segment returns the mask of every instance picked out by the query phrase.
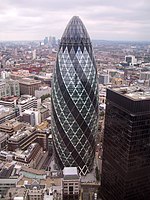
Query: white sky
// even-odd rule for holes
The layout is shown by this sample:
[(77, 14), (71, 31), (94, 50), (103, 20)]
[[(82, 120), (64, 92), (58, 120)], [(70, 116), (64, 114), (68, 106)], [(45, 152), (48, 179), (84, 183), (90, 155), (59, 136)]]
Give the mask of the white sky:
[(66, 26), (71, 17), (75, 15), (79, 16), (85, 25), (91, 38), (91, 39), (110, 40), (138, 40), (136, 41), (145, 40), (150, 40), (150, 0), (0, 0), (0, 40), (42, 40), (46, 36), (55, 36), (60, 39)]

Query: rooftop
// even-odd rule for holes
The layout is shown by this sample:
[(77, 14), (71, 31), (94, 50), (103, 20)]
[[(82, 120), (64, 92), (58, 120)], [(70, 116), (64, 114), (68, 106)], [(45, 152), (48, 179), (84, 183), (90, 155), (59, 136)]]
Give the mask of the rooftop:
[(32, 134), (31, 133), (29, 130), (21, 131), (23, 130), (18, 130), (16, 134), (15, 134), (8, 139), (11, 141), (18, 141)]
[(69, 175), (78, 175), (77, 167), (64, 167), (64, 168), (63, 172), (64, 176)]
[(0, 105), (0, 119), (7, 116), (13, 112), (14, 112), (13, 109), (13, 108), (2, 106), (4, 105)]
[(29, 85), (29, 86), (33, 84), (34, 85), (35, 84), (39, 84), (42, 82), (39, 80), (37, 80), (29, 78), (24, 78), (20, 80), (19, 79), (19, 83), (27, 85)]
[(150, 99), (150, 88), (146, 87), (142, 87), (132, 86), (130, 87), (122, 87), (112, 88), (112, 90), (118, 93), (123, 95), (124, 96), (129, 98), (135, 101), (144, 100), (146, 100)]
[(72, 180), (79, 179), (78, 170), (77, 172), (77, 167), (64, 167), (63, 173), (64, 175), (64, 180)]
[(0, 138), (2, 139), (3, 138), (7, 138), (8, 136), (6, 133), (0, 132)]
[(37, 145), (38, 146), (40, 145), (37, 143), (32, 143), (32, 145), (31, 143), (25, 151), (19, 150), (16, 151), (15, 154), (17, 157), (24, 159), (30, 157), (30, 156)]
[(14, 199), (14, 197), (22, 197), (22, 199), (25, 193), (25, 188), (20, 188), (14, 187), (16, 188), (10, 188), (7, 193), (5, 199), (7, 200), (8, 199), (9, 200), (10, 198), (10, 193), (11, 195), (11, 199)]

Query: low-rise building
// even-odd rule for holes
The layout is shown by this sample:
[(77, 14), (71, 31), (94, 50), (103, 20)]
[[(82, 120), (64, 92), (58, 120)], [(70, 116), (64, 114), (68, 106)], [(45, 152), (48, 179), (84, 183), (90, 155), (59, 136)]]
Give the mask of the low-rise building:
[(32, 76), (29, 72), (29, 70), (19, 70), (11, 72), (10, 77), (14, 80), (19, 80), (23, 78), (27, 78)]
[(25, 124), (18, 121), (14, 119), (10, 119), (12, 120), (6, 120), (4, 123), (0, 124), (0, 132), (2, 132), (9, 135), (9, 137), (13, 135), (14, 133), (15, 132), (19, 130), (24, 127), (25, 127)]
[(7, 107), (16, 108), (17, 102), (17, 101), (19, 97), (10, 96), (8, 97), (3, 97), (1, 101), (0, 99), (0, 105), (6, 106)]
[(10, 120), (18, 116), (19, 114), (18, 110), (14, 110), (13, 108), (2, 106), (4, 105), (0, 105), (0, 124), (6, 122), (4, 121)]
[(23, 112), (21, 117), (21, 121), (29, 123), (30, 125), (34, 127), (35, 125), (39, 125), (41, 122), (41, 114), (39, 110), (31, 109), (27, 109), (29, 110), (26, 110)]
[(0, 132), (0, 151), (3, 150), (5, 150), (7, 148), (7, 144), (8, 134), (6, 134), (2, 132)]
[(18, 102), (18, 106), (20, 115), (22, 116), (22, 113), (26, 110), (32, 108), (39, 108), (41, 104), (41, 99), (37, 99), (37, 98), (30, 95), (22, 95)]
[(7, 142), (8, 146), (8, 150), (12, 151), (16, 151), (14, 150), (19, 149), (24, 150), (33, 143), (36, 142), (40, 144), (40, 145), (43, 149), (45, 152), (48, 148), (48, 138), (47, 140), (48, 135), (46, 131), (38, 130), (37, 130), (33, 127), (29, 126), (29, 127), (24, 128), (20, 130), (19, 130), (9, 138)]
[(24, 165), (25, 165), (32, 168), (36, 168), (43, 156), (43, 150), (39, 144), (37, 143), (33, 143), (29, 145), (27, 149), (23, 151), (19, 150), (18, 149), (15, 153), (14, 151), (14, 160), (17, 161), (17, 164)]
[(14, 187), (16, 186), (18, 179), (19, 175), (16, 173), (14, 177), (14, 164), (12, 163), (5, 163), (7, 164), (3, 164), (2, 168), (1, 166), (0, 175), (0, 197), (3, 198), (6, 194), (9, 188)]
[(5, 197), (5, 200), (27, 200), (26, 189), (24, 188), (11, 187), (13, 188), (9, 188), (9, 191), (8, 189), (7, 193)]
[(24, 78), (20, 80), (19, 79), (20, 90), (20, 94), (23, 95), (23, 94), (32, 95), (34, 96), (35, 94), (35, 90), (38, 90), (39, 89), (41, 85), (41, 81), (40, 80), (36, 80), (28, 78)]
[(43, 87), (40, 87), (39, 90), (35, 90), (35, 97), (39, 98), (44, 95), (50, 94), (51, 92), (51, 88), (47, 86)]
[(0, 98), (10, 96), (18, 96), (20, 95), (20, 91), (19, 82), (15, 80), (11, 80), (11, 79), (9, 80), (5, 79), (1, 81), (0, 82)]
[(62, 182), (62, 192), (63, 200), (78, 200), (80, 196), (80, 185), (81, 181), (76, 167), (65, 167), (63, 171), (63, 175), (64, 175)]

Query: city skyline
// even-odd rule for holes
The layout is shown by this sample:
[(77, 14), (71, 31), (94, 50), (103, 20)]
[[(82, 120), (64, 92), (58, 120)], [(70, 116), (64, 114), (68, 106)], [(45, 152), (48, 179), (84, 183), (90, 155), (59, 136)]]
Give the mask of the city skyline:
[(46, 36), (53, 35), (60, 39), (61, 34), (69, 20), (73, 15), (78, 16), (83, 20), (87, 28), (92, 39), (106, 40), (145, 41), (149, 41), (150, 39), (149, 33), (150, 29), (149, 21), (150, 17), (149, 10), (150, 6), (150, 2), (147, 0), (143, 0), (137, 3), (135, 0), (131, 1), (128, 0), (124, 2), (115, 0), (109, 1), (89, 0), (80, 2), (79, 0), (75, 1), (76, 0), (71, 1), (65, 0), (62, 2), (51, 0), (52, 1), (44, 0), (45, 1), (38, 0), (34, 0), (27, 3), (26, 1), (13, 1), (12, 5), (10, 0), (6, 0), (5, 2), (1, 3), (0, 11), (0, 26), (1, 30), (0, 39), (1, 41), (20, 40), (42, 40)]

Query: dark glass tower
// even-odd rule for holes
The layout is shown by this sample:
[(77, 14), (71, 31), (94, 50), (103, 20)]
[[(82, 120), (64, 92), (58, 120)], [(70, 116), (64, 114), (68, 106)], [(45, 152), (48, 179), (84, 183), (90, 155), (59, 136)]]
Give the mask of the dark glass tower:
[(108, 89), (106, 99), (107, 106), (106, 107), (105, 123), (104, 136), (103, 151), (102, 174), (102, 181), (101, 185), (102, 193), (104, 200), (150, 200), (150, 91), (145, 91), (142, 89), (137, 89), (137, 87), (132, 88), (120, 88)]
[(98, 109), (98, 96), (97, 73), (91, 42), (88, 34), (85, 27), (79, 17), (74, 16), (70, 21), (66, 28), (61, 40), (57, 56), (56, 66), (54, 70), (52, 90), (52, 129), (54, 145), (55, 159), (60, 167), (60, 168), (72, 166), (77, 166), (82, 175), (92, 170), (95, 152), (95, 138), (97, 131)]

